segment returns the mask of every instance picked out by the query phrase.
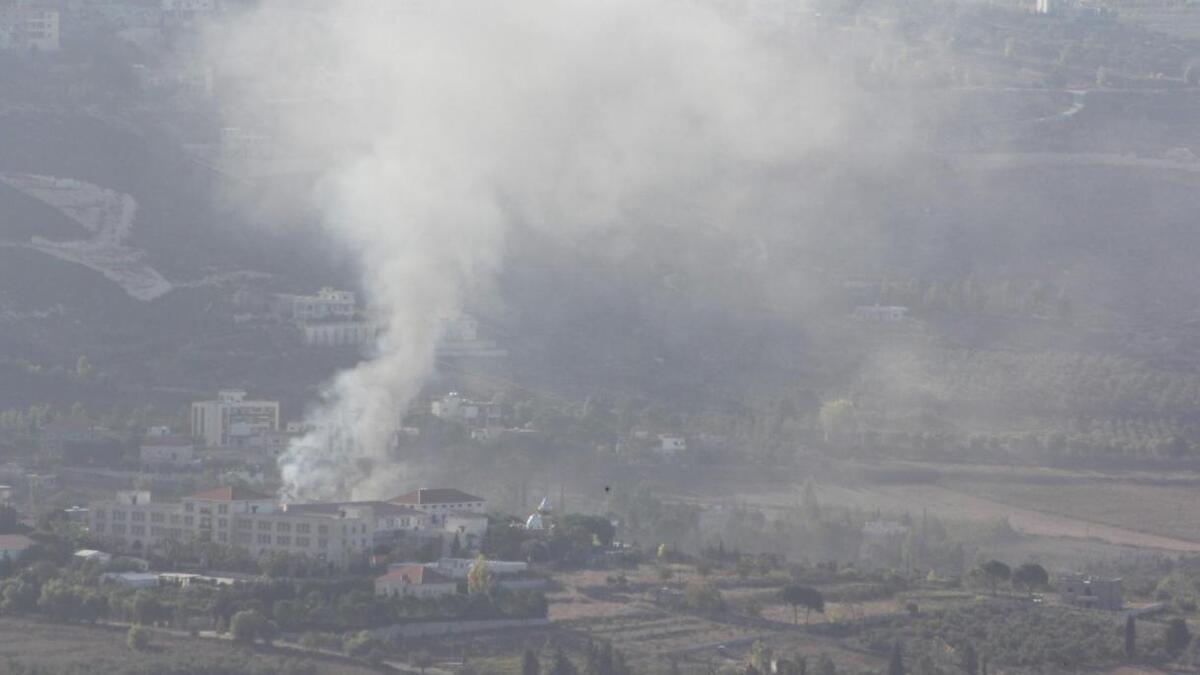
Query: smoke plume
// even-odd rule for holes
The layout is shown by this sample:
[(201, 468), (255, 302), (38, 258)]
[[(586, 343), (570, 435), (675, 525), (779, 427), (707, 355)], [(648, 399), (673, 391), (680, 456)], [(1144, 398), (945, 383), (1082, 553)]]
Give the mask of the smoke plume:
[(447, 0), (438, 2), (265, 0), (258, 8), (230, 18), (211, 31), (208, 48), (220, 67), (226, 107), (270, 130), (278, 152), (319, 166), (319, 178), (302, 202), (317, 209), (327, 230), (358, 257), (366, 299), (383, 328), (375, 356), (334, 377), (310, 420), (316, 430), (292, 446), (280, 462), (287, 492), (297, 498), (383, 497), (411, 484), (402, 463), (389, 456), (400, 415), (432, 369), (441, 324), (487, 288), (518, 225), (565, 237), (617, 228), (652, 226), (657, 219), (684, 219), (698, 227), (740, 228), (738, 192), (755, 174), (837, 146), (854, 91), (815, 34), (794, 33), (781, 41), (746, 14), (687, 0)]

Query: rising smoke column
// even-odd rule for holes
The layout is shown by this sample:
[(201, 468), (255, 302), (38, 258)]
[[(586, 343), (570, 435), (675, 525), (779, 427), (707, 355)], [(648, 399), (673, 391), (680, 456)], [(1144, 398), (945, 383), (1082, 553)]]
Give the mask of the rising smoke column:
[(230, 18), (210, 33), (208, 47), (226, 86), (226, 108), (265, 116), (282, 151), (318, 161), (322, 173), (311, 198), (329, 232), (358, 255), (368, 302), (384, 324), (376, 356), (334, 377), (310, 421), (318, 428), (281, 457), (287, 493), (298, 498), (380, 497), (407, 486), (402, 467), (388, 457), (400, 411), (415, 396), (433, 363), (442, 318), (456, 315), (466, 299), (485, 288), (500, 265), (506, 235), (516, 223), (565, 237), (621, 226), (665, 204), (686, 204), (690, 212), (704, 212), (705, 226), (742, 227), (721, 196), (754, 167), (795, 160), (837, 138), (845, 87), (826, 63), (765, 45), (740, 16), (724, 14), (696, 0), (442, 0), (434, 2), (266, 0), (258, 9)]

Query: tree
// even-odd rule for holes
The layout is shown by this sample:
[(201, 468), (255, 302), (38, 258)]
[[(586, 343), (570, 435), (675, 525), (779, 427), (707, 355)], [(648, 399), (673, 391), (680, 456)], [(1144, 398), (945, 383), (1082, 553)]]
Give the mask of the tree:
[(481, 554), (479, 554), (469, 571), (467, 576), (468, 588), (468, 592), (473, 595), (478, 594), (489, 594), (494, 590), (495, 584), (495, 577), (487, 563), (487, 559)]
[(418, 650), (409, 656), (409, 663), (418, 669), (422, 675), (424, 675), (426, 669), (433, 665), (433, 656), (427, 652), (422, 650)]
[(789, 585), (782, 588), (779, 594), (780, 599), (793, 608), (794, 616), (794, 623), (798, 623), (798, 611), (800, 607), (804, 607), (806, 611), (806, 624), (808, 623), (810, 614), (813, 610), (819, 613), (824, 613), (824, 599), (822, 594), (814, 588), (798, 585)]
[(801, 504), (805, 517), (814, 520), (819, 520), (821, 513), (821, 507), (815, 491), (815, 487), (811, 478), (807, 478), (804, 483)]
[(725, 610), (725, 602), (719, 590), (709, 583), (692, 582), (685, 588), (683, 602), (686, 607), (694, 611), (706, 614), (719, 612)]
[(574, 664), (565, 654), (561, 648), (556, 648), (553, 655), (550, 669), (546, 675), (578, 675), (578, 671)]
[(905, 675), (905, 669), (903, 663), (900, 642), (895, 642), (889, 660), (887, 675)]
[(0, 602), (0, 610), (6, 613), (19, 613), (29, 611), (35, 608), (38, 600), (38, 594), (36, 588), (28, 582), (22, 579), (13, 579), (4, 584)]
[(975, 649), (972, 643), (968, 642), (960, 649), (960, 666), (964, 675), (978, 675), (979, 667), (979, 660)]
[(536, 654), (532, 649), (526, 648), (524, 652), (522, 666), (522, 675), (540, 675), (540, 663)]
[(997, 594), (997, 588), (999, 583), (1007, 580), (1011, 577), (1011, 569), (1004, 563), (997, 560), (990, 560), (982, 565), (981, 569), (991, 588), (993, 597)]
[(13, 534), (21, 532), (18, 512), (11, 506), (4, 504), (0, 504), (0, 534)]
[(1033, 590), (1046, 587), (1049, 582), (1048, 572), (1040, 565), (1035, 563), (1026, 563), (1017, 567), (1012, 574), (1012, 583), (1016, 586), (1020, 586), (1032, 593)]
[(850, 400), (842, 398), (823, 403), (819, 411), (819, 421), (824, 433), (825, 441), (827, 442), (845, 432), (852, 422), (853, 411), (854, 406)]
[(366, 631), (359, 631), (359, 632), (346, 636), (342, 643), (342, 651), (348, 655), (357, 658), (364, 658), (377, 647), (377, 642), (370, 632)]
[(74, 587), (60, 579), (52, 579), (43, 584), (38, 602), (38, 607), (49, 616), (58, 621), (67, 621), (79, 619), (83, 605), (83, 598)]
[(1183, 652), (1191, 641), (1192, 636), (1183, 618), (1173, 618), (1168, 623), (1165, 635), (1165, 644), (1168, 654), (1173, 658), (1178, 658)]
[(1136, 619), (1131, 613), (1126, 620), (1124, 635), (1125, 639), (1125, 656), (1128, 661), (1133, 661), (1136, 654)]
[(230, 626), (233, 639), (239, 642), (250, 643), (258, 638), (266, 621), (262, 614), (256, 610), (242, 610), (233, 615)]
[(79, 379), (89, 379), (94, 373), (94, 369), (86, 355), (80, 355), (77, 360), (76, 367), (76, 374)]
[(148, 625), (156, 623), (162, 615), (162, 607), (158, 600), (152, 595), (145, 591), (138, 591), (135, 595), (133, 601), (132, 606), (133, 622), (139, 624)]
[(142, 651), (149, 647), (150, 642), (149, 631), (141, 625), (134, 625), (128, 630), (126, 641), (129, 648), (135, 651)]

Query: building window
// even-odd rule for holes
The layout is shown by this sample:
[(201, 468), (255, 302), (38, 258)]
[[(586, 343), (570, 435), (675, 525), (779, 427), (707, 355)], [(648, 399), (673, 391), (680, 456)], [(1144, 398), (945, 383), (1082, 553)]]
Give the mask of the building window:
[(306, 548), (310, 546), (311, 541), (309, 537), (296, 537), (296, 546)]
[(164, 532), (164, 528), (157, 526), (151, 526), (150, 531), (151, 535), (156, 537), (163, 536)]
[(181, 516), (177, 514), (171, 514), (169, 520), (170, 524), (175, 525), (180, 524), (181, 520)]
[(218, 527), (223, 529), (228, 527), (228, 518), (218, 518)]
[(184, 502), (184, 510), (189, 513), (194, 512), (195, 506), (193, 502)]
[(218, 541), (224, 542), (227, 541), (227, 533), (223, 531), (219, 531), (221, 532), (218, 532)]
[(271, 534), (257, 534), (257, 543), (262, 544), (271, 544)]
[(94, 511), (96, 520), (102, 520), (106, 518), (106, 512), (102, 509), (98, 509)]
[(278, 522), (276, 525), (276, 531), (281, 532), (291, 532), (291, 524), (286, 522)]
[(189, 526), (189, 527), (194, 525), (194, 516), (184, 516), (184, 522), (185, 526)]
[(250, 519), (237, 519), (236, 524), (239, 529), (252, 529), (253, 525), (253, 521)]
[(222, 504), (218, 506), (218, 514), (227, 514), (228, 512), (228, 505), (224, 504)]
[(98, 533), (103, 533), (105, 526), (103, 523), (98, 523), (92, 526), (92, 531)]
[(300, 523), (296, 525), (296, 533), (308, 534), (310, 531), (311, 525), (307, 523)]
[(159, 512), (151, 513), (151, 517), (150, 519), (152, 523), (161, 523), (165, 522), (165, 514)]
[(114, 510), (112, 514), (114, 521), (126, 521), (126, 512)]
[(258, 521), (258, 529), (260, 530), (271, 531), (271, 525), (270, 521)]
[(328, 548), (328, 540), (324, 538), (318, 538), (318, 548)]
[(133, 511), (130, 515), (132, 522), (145, 522), (145, 513), (140, 511)]
[(318, 526), (318, 534), (324, 535), (328, 534), (328, 525), (322, 524)]
[(276, 543), (281, 546), (290, 546), (291, 541), (291, 537), (286, 535), (280, 535), (276, 537)]
[(115, 534), (124, 534), (126, 530), (126, 526), (123, 524), (112, 524), (112, 532)]
[(130, 533), (134, 535), (145, 535), (145, 525), (134, 525), (130, 527)]

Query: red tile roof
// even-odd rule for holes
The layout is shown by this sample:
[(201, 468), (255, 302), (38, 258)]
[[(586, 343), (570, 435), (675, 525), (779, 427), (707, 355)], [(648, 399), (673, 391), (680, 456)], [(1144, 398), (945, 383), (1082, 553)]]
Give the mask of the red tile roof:
[(432, 489), (421, 489), (394, 497), (390, 501), (394, 503), (423, 505), (430, 504), (456, 504), (478, 502), (485, 502), (483, 498), (471, 495), (456, 489), (448, 488), (436, 488)]
[(213, 501), (254, 501), (269, 500), (273, 499), (272, 497), (240, 486), (226, 486), (196, 493), (190, 496), (191, 499), (195, 499)]
[(453, 579), (419, 564), (396, 566), (386, 574), (378, 578), (377, 581), (383, 580), (390, 581), (402, 581), (406, 583), (418, 585), (437, 583), (452, 583)]
[(9, 534), (5, 535), (0, 535), (0, 549), (9, 550), (22, 549), (27, 548), (33, 545), (33, 540), (26, 536), (21, 534)]

